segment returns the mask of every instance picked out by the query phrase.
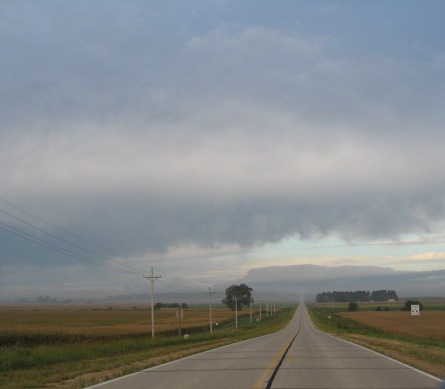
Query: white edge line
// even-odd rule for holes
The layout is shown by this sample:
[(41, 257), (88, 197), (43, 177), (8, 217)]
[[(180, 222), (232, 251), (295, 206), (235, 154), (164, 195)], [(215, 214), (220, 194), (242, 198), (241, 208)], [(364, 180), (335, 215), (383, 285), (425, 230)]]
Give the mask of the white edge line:
[(444, 382), (443, 380), (439, 378), (421, 370), (402, 362), (380, 353), (376, 351), (363, 346), (353, 342), (334, 335), (330, 333), (326, 332), (324, 332), (315, 327), (308, 313), (307, 318), (308, 316), (309, 320), (310, 324), (314, 330), (323, 334), (345, 342), (363, 349), (371, 352), (385, 358), (397, 363), (405, 367), (418, 372), (422, 374), (439, 382)]
[(226, 348), (233, 345), (238, 344), (249, 341), (253, 339), (258, 339), (272, 335), (273, 334), (263, 335), (258, 337), (244, 340), (232, 343), (222, 346), (203, 351), (201, 352), (177, 359), (158, 365), (145, 369), (132, 373), (122, 376), (106, 381), (84, 388), (85, 389), (91, 389), (98, 388), (105, 385), (115, 382), (137, 375), (157, 369), (161, 367), (164, 367), (168, 365), (173, 364), (182, 360), (190, 359), (197, 356), (213, 351), (221, 349)]

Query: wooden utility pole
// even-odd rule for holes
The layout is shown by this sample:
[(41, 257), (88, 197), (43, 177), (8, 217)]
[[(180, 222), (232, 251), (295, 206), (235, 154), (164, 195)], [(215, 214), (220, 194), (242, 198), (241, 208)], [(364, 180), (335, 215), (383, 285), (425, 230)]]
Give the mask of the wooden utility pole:
[(142, 278), (148, 279), (151, 283), (151, 327), (152, 337), (153, 339), (155, 335), (154, 324), (154, 281), (155, 281), (163, 276), (160, 275), (156, 277), (153, 273), (153, 267), (151, 267), (151, 273), (149, 276), (145, 276)]
[(212, 292), (210, 285), (209, 287), (209, 292), (208, 290), (209, 300), (209, 315), (210, 331), (211, 335), (213, 332), (213, 328), (212, 307), (212, 295), (216, 292)]
[(236, 331), (238, 328), (238, 298), (237, 296), (233, 297), (235, 298), (235, 317)]

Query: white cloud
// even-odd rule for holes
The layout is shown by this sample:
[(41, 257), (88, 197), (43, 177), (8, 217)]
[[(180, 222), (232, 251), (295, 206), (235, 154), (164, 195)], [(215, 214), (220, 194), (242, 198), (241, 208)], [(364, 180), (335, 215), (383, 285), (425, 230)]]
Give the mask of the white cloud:
[(424, 252), (426, 253), (421, 253), (413, 255), (406, 257), (406, 260), (413, 261), (444, 261), (445, 259), (445, 253), (435, 252)]
[(320, 51), (327, 38), (305, 39), (297, 35), (290, 35), (281, 33), (275, 30), (258, 27), (249, 27), (243, 30), (239, 30), (236, 26), (224, 24), (209, 32), (202, 36), (196, 36), (190, 39), (187, 45), (187, 49), (194, 50), (222, 51), (226, 54), (232, 52), (238, 55), (242, 53), (248, 57), (266, 56), (271, 52), (290, 55), (306, 53), (312, 55)]

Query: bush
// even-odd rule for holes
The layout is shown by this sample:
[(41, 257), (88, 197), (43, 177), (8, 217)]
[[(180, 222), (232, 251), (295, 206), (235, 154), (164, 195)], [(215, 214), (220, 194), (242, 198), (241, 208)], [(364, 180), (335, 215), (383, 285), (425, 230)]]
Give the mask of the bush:
[(405, 303), (404, 307), (400, 310), (405, 311), (411, 311), (411, 305), (419, 305), (420, 310), (423, 310), (423, 305), (417, 300), (407, 300)]

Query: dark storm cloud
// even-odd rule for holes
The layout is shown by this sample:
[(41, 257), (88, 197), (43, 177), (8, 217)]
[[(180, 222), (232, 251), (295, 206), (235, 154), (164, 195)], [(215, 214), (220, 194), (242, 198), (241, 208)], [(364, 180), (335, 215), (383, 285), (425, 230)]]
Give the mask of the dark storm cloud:
[[(384, 4), (381, 10), (367, 4), (340, 7), (288, 2), (267, 6), (253, 14), (245, 6), (227, 3), (189, 4), (170, 2), (87, 2), (59, 3), (6, 2), (0, 6), (1, 36), (0, 152), (2, 196), (56, 224), (114, 250), (124, 256), (167, 252), (171, 249), (191, 245), (207, 248), (238, 245), (246, 248), (295, 236), (303, 239), (333, 236), (345, 239), (395, 239), (403, 234), (435, 231), (445, 219), (444, 145), (445, 56), (439, 32), (443, 32), (442, 22), (430, 8), (420, 13), (416, 3), (397, 11)], [(1, 240), (9, 242), (1, 261), (55, 263), (61, 259), (23, 248), (18, 256), (8, 234), (2, 231)], [(370, 17), (367, 30), (358, 28), (366, 13)], [(19, 228), (20, 221), (5, 219)], [(408, 20), (416, 23), (416, 28), (407, 27)]]

